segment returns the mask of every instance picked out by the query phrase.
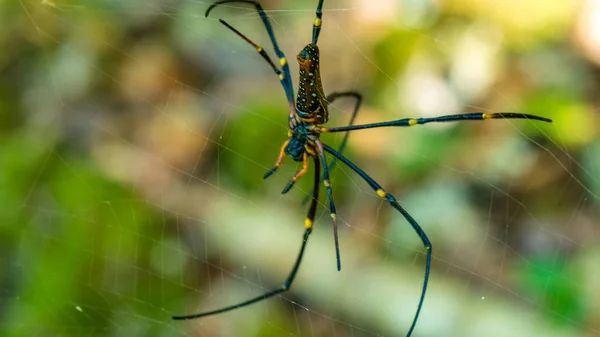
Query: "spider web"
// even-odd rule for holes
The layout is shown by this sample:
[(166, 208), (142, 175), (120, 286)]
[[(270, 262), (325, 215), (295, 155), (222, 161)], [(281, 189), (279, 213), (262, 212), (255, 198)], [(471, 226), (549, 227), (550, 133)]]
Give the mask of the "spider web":
[[(199, 1), (20, 1), (0, 3), (0, 16), (6, 27), (1, 36), (2, 149), (1, 202), (2, 273), (0, 279), (0, 335), (15, 336), (404, 336), (413, 318), (421, 288), (424, 264), (423, 245), (404, 219), (381, 200), (350, 170), (337, 164), (332, 176), (340, 226), (341, 272), (336, 271), (328, 207), (322, 195), (315, 229), (291, 292), (243, 309), (192, 321), (172, 321), (170, 316), (201, 312), (237, 303), (279, 286), (288, 274), (299, 248), (311, 178), (305, 178), (285, 197), (279, 193), (299, 166), (290, 160), (267, 182), (260, 178), (273, 164), (287, 131), (285, 97), (268, 65), (234, 34), (203, 14), (210, 3)], [(434, 246), (430, 285), (414, 336), (600, 336), (599, 262), (600, 148), (595, 97), (593, 33), (583, 34), (596, 10), (531, 1), (524, 4), (458, 1), (339, 1), (327, 1), (320, 42), (325, 92), (357, 89), (365, 99), (357, 123), (475, 111), (520, 111), (554, 118), (552, 125), (522, 120), (507, 120), (359, 131), (352, 134), (346, 155), (390, 191), (424, 228)], [(264, 1), (279, 41), (290, 60), (308, 42), (315, 2)], [(227, 4), (214, 12), (270, 51), (271, 45), (257, 14), (246, 6)], [(352, 103), (340, 100), (331, 107), (331, 125), (346, 124)], [(323, 136), (328, 144), (339, 145), (341, 136)]]

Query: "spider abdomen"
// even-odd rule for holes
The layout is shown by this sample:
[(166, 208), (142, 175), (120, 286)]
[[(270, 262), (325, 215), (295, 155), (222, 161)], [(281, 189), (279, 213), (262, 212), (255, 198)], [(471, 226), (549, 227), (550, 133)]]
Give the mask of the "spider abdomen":
[(299, 117), (308, 124), (322, 124), (327, 122), (328, 118), (327, 100), (326, 100), (322, 86), (319, 67), (319, 50), (316, 44), (308, 44), (297, 56), (299, 67), (299, 79), (298, 92), (296, 102), (296, 111)]

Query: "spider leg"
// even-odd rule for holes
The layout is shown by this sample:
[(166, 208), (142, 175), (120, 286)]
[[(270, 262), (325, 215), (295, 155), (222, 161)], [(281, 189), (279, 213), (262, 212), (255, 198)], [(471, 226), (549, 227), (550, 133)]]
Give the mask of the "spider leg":
[(426, 234), (417, 222), (397, 201), (394, 196), (388, 193), (374, 180), (361, 169), (352, 162), (327, 145), (323, 144), (324, 150), (338, 159), (354, 171), (369, 184), (369, 185), (381, 198), (386, 199), (393, 208), (400, 212), (409, 223), (420, 238), (426, 250), (426, 261), (424, 278), (422, 290), (419, 303), (412, 323), (407, 335), (407, 337), (411, 335), (414, 329), (420, 313), (425, 296), (428, 283), (431, 262), (432, 246)]
[[(329, 176), (328, 168), (326, 164), (326, 160), (324, 152), (323, 145), (318, 139), (315, 143), (316, 143), (319, 154), (322, 162), (324, 163), (323, 168), (323, 183), (326, 188), (327, 193), (329, 202), (330, 210), (330, 215), (332, 219), (333, 225), (334, 238), (336, 255), (337, 266), (337, 270), (340, 271), (341, 269), (341, 263), (339, 245), (337, 220), (336, 209), (333, 198), (332, 193), (332, 189)], [(318, 189), (318, 185), (314, 187)]]
[(265, 179), (272, 175), (281, 165), (283, 162), (285, 155), (285, 150), (289, 143), (290, 143), (290, 139), (289, 139), (284, 142), (284, 143), (280, 150), (279, 156), (274, 167), (269, 170), (263, 177), (263, 179)]
[(235, 33), (248, 43), (253, 46), (256, 50), (270, 66), (275, 73), (279, 76), (283, 76), (281, 70), (276, 67), (274, 63), (268, 55), (264, 50), (263, 47), (257, 44), (248, 38), (243, 34), (224, 20), (220, 19), (219, 18), (219, 22)]
[[(283, 194), (287, 193), (294, 185), (298, 179), (304, 175), (308, 170), (309, 165), (308, 154), (307, 152), (304, 152), (303, 157), (303, 168), (299, 171), (297, 173), (290, 181), (283, 190), (282, 193)], [(315, 188), (318, 188), (318, 184), (317, 187)]]
[[(188, 320), (213, 315), (229, 311), (256, 303), (274, 296), (287, 291), (291, 287), (301, 263), (309, 237), (312, 231), (312, 228), (315, 217), (317, 204), (318, 204), (318, 188), (314, 188), (311, 203), (304, 223), (305, 225), (305, 229), (300, 250), (290, 273), (283, 284), (278, 288), (246, 301), (234, 305), (219, 309), (202, 313), (190, 315), (176, 316), (171, 317), (175, 320)], [(315, 170), (314, 185), (318, 186), (320, 179), (319, 170), (320, 172), (320, 160), (317, 156), (313, 157), (315, 165)]]
[(320, 0), (317, 7), (316, 11), (316, 15), (315, 19), (313, 23), (313, 29), (312, 44), (317, 44), (318, 39), (320, 32), (322, 24), (322, 11), (323, 1), (325, 0)]
[(209, 6), (205, 13), (205, 17), (208, 17), (211, 11), (218, 6), (227, 3), (246, 3), (254, 5), (267, 31), (276, 54), (279, 58), (280, 70), (276, 67), (274, 63), (266, 53), (262, 47), (253, 42), (236, 29), (223, 20), (218, 20), (224, 25), (254, 47), (257, 51), (267, 62), (278, 76), (281, 83), (285, 91), (288, 103), (290, 106), (291, 112), (294, 108), (294, 96), (293, 85), (287, 60), (283, 51), (279, 47), (277, 42), (271, 25), (267, 15), (258, 1), (232, 0), (225, 0), (223, 1), (218, 1)]
[(408, 118), (392, 121), (358, 125), (346, 126), (330, 128), (318, 128), (321, 133), (343, 132), (364, 129), (368, 129), (382, 127), (404, 127), (425, 124), (433, 122), (447, 122), (469, 120), (505, 119), (525, 119), (536, 120), (550, 123), (553, 121), (547, 118), (529, 114), (506, 112), (500, 113), (470, 113), (455, 115), (447, 115), (429, 118)]

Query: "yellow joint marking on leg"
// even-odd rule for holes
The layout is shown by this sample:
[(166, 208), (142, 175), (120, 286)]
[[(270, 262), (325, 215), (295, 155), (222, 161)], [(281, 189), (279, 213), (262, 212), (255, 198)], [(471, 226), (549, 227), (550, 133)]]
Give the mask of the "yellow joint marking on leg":
[(319, 130), (319, 132), (328, 132), (328, 129), (324, 127), (320, 127)]
[(313, 224), (313, 221), (311, 219), (307, 218), (306, 218), (304, 222), (305, 228), (309, 229), (312, 228)]
[(279, 61), (281, 66), (283, 67), (287, 62), (286, 58), (282, 57)]
[(481, 117), (483, 118), (481, 119), (487, 119), (491, 118), (491, 115), (484, 113), (483, 113)]
[(383, 189), (378, 189), (376, 192), (381, 198), (385, 198), (387, 194)]
[(329, 187), (330, 187), (330, 182), (326, 180), (323, 181), (324, 185), (324, 186)]
[(263, 51), (263, 48), (259, 46), (257, 47), (256, 48), (257, 52), (260, 53)]
[(410, 119), (409, 122), (409, 126), (412, 126), (417, 124), (418, 123), (416, 119)]
[(318, 27), (321, 26), (322, 22), (322, 20), (318, 18), (315, 18), (314, 22), (314, 26)]
[(283, 74), (279, 74), (279, 79), (282, 80), (284, 79), (284, 75)]

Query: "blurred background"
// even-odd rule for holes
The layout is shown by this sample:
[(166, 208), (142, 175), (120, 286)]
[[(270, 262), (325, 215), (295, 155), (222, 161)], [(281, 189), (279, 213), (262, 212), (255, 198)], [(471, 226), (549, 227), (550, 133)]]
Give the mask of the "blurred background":
[[(287, 101), (278, 80), (254, 49), (215, 20), (224, 18), (275, 56), (257, 12), (243, 3), (218, 7), (208, 19), (202, 15), (211, 2), (170, 0), (137, 1), (17, 0), (0, 2), (0, 336), (402, 336), (407, 332), (418, 304), (425, 262), (422, 244), (407, 222), (347, 167), (337, 166), (331, 175), (339, 219), (342, 270), (337, 272), (329, 211), (323, 198), (302, 266), (290, 292), (244, 309), (193, 321), (172, 321), (170, 316), (200, 312), (234, 304), (279, 286), (286, 279), (300, 246), (312, 171), (285, 197), (279, 193), (299, 166), (288, 157), (284, 166), (266, 182), (261, 177), (274, 163), (287, 131)], [(600, 5), (597, 1), (326, 0), (320, 44), (324, 92), (357, 90), (365, 97), (357, 123), (478, 111), (517, 111), (553, 118), (552, 124), (522, 120), (498, 120), (352, 132), (345, 154), (393, 194), (424, 228), (434, 246), (430, 285), (414, 336), (600, 336), (600, 112)], [(316, 1), (264, 0), (277, 37), (289, 60), (297, 84), (295, 55), (310, 41)], [(353, 101), (340, 98), (330, 109), (330, 126), (348, 123)], [(324, 142), (338, 147), (342, 135), (325, 135)]]

